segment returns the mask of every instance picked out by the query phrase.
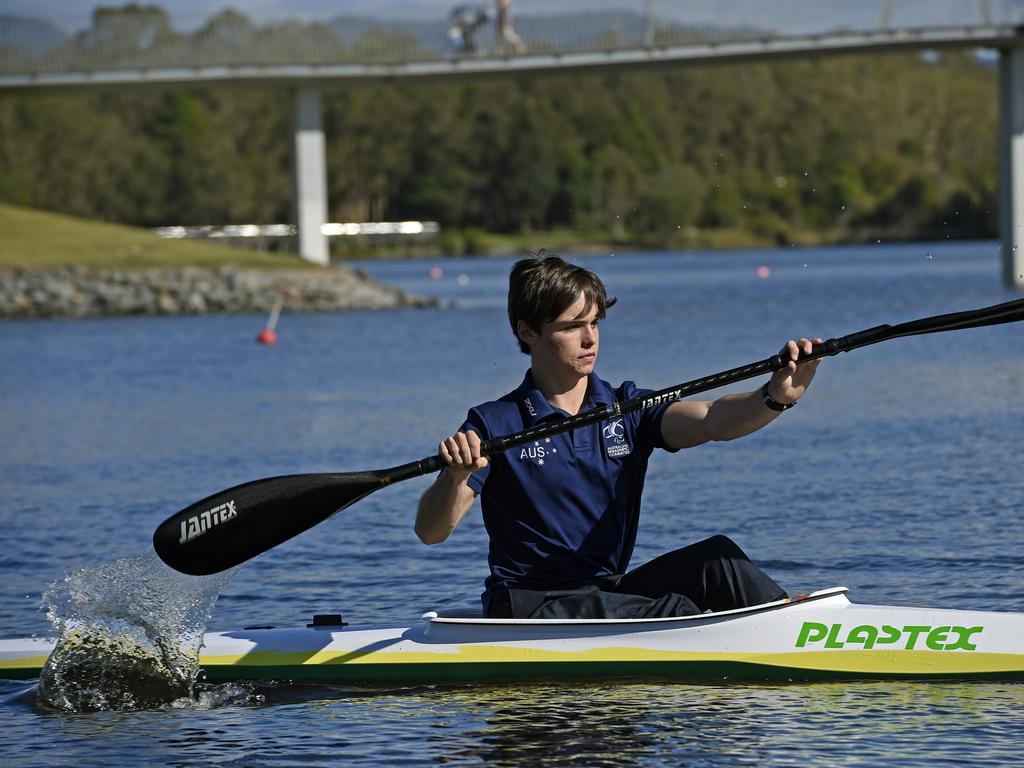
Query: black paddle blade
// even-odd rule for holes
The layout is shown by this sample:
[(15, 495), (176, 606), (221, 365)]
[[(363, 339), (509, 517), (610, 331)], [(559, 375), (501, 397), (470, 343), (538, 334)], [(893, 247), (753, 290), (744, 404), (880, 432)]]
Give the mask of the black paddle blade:
[(385, 472), (362, 472), (344, 474), (328, 473), (279, 476), (242, 484), (208, 497), (182, 510), (162, 523), (154, 534), (153, 543), (158, 556), (169, 566), (180, 572), (192, 575), (209, 575), (236, 566), (323, 521), (338, 511), (389, 483), (390, 479)]

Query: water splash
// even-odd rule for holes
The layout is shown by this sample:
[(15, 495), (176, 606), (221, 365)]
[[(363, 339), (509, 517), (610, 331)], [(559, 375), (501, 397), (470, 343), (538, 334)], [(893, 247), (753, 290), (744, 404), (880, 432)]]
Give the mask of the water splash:
[(199, 652), (209, 615), (221, 590), (237, 569), (206, 577), (187, 576), (170, 569), (152, 553), (124, 558), (95, 567), (82, 568), (52, 585), (43, 596), (42, 604), (60, 639), (41, 673), (38, 690), (40, 702), (63, 711), (137, 710), (193, 701), (194, 685), (199, 669)]

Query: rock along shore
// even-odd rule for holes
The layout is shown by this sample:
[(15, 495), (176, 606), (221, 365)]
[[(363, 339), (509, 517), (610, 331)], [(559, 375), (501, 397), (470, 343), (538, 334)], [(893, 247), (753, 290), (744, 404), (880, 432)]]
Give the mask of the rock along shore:
[(89, 270), (79, 265), (41, 270), (24, 268), (0, 269), (0, 318), (86, 317), (116, 315), (188, 315), (269, 312), (278, 298), (284, 298), (284, 310), (291, 312), (330, 312), (343, 310), (435, 306), (436, 300), (419, 298), (394, 287), (375, 282), (361, 271), (342, 266), (319, 270), (258, 270), (224, 267), (213, 270), (189, 267), (140, 270)]

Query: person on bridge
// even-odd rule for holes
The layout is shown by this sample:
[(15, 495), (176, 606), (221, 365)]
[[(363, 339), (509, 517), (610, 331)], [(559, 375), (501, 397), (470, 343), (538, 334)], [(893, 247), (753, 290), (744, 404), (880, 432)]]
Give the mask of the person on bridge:
[[(797, 402), (811, 383), (819, 361), (783, 366), (758, 390), (707, 401), (678, 401), (657, 405), (485, 457), (480, 450), (481, 440), (513, 433), (646, 393), (629, 380), (615, 388), (595, 374), (600, 339), (599, 324), (616, 299), (608, 299), (603, 283), (594, 273), (543, 252), (514, 264), (509, 280), (508, 317), (521, 351), (530, 356), (530, 367), (519, 387), (502, 397), (473, 407), (457, 433), (440, 442), (439, 453), (448, 465), (420, 498), (414, 530), (422, 542), (430, 545), (446, 540), (480, 495), (489, 542), (489, 574), (482, 597), (485, 616), (524, 618), (645, 618), (685, 615), (750, 606), (786, 598), (786, 592), (752, 563), (736, 543), (722, 535), (664, 554), (632, 571), (628, 569), (637, 532), (641, 497), (650, 454), (657, 448), (674, 452), (710, 441), (738, 439), (767, 425)], [(782, 353), (795, 360), (800, 351), (811, 352), (812, 340), (787, 341)]]
[(477, 48), (474, 38), (477, 29), (489, 20), (486, 8), (470, 5), (459, 5), (452, 10), (449, 16), (450, 28), (449, 26), (447, 47), (449, 52), (455, 54), (476, 54)]
[(496, 0), (496, 38), (495, 49), (497, 53), (504, 53), (508, 47), (516, 53), (521, 54), (526, 53), (527, 47), (514, 29), (511, 17), (511, 0)]

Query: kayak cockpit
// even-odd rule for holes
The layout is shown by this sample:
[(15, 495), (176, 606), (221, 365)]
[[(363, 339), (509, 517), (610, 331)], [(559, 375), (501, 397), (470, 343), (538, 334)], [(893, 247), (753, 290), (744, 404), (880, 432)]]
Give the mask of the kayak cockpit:
[(480, 609), (472, 607), (456, 607), (426, 612), (420, 618), (429, 625), (522, 626), (549, 627), (555, 625), (586, 626), (603, 626), (674, 625), (687, 622), (705, 622), (788, 608), (796, 608), (806, 604), (813, 603), (820, 607), (825, 600), (837, 607), (850, 603), (845, 595), (847, 587), (839, 586), (821, 590), (796, 598), (789, 598), (760, 605), (688, 616), (659, 618), (579, 619), (501, 619), (484, 617)]

